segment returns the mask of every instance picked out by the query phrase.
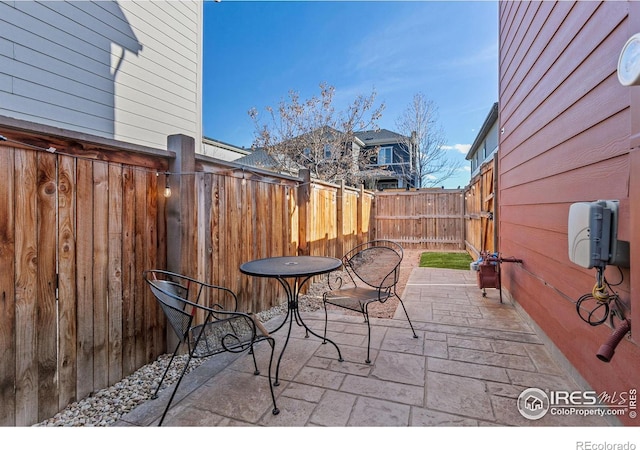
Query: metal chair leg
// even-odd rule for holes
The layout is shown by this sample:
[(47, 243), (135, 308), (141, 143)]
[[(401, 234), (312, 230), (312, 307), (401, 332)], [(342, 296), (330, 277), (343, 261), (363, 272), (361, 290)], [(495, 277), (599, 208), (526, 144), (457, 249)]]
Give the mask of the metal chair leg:
[(410, 320), (408, 313), (404, 304), (402, 300), (399, 296), (398, 298), (406, 316), (410, 326), (413, 333), (413, 337), (415, 338), (419, 338), (418, 337)]
[(371, 332), (371, 328), (370, 321), (368, 315), (368, 304), (364, 307), (363, 312), (363, 314), (365, 318), (365, 322), (367, 323), (368, 330), (367, 337), (368, 341), (367, 346), (367, 357), (365, 361), (368, 365), (369, 364), (371, 363), (370, 356), (370, 350)]
[(258, 368), (255, 354), (254, 349), (253, 342), (250, 347), (249, 353), (251, 354), (253, 359), (254, 365), (254, 375), (259, 375), (260, 373), (259, 369)]
[(324, 310), (325, 314), (325, 318), (324, 331), (323, 340), (322, 344), (326, 344), (327, 325), (328, 321), (328, 315), (327, 311), (326, 302), (323, 301)]
[(278, 415), (280, 411), (277, 407), (276, 402), (275, 395), (273, 389), (272, 376), (271, 378), (273, 358), (275, 349), (275, 341), (272, 337), (267, 338), (267, 339), (271, 347), (271, 352), (269, 364), (268, 375), (269, 385), (272, 399), (273, 403), (273, 407), (272, 414), (274, 415)]
[(162, 424), (173, 400), (177, 391), (178, 388), (186, 372), (189, 365), (191, 359), (191, 355), (189, 355), (189, 357), (185, 365), (173, 391), (163, 413), (159, 423), (158, 426), (160, 427)]
[(156, 399), (161, 386), (176, 355), (178, 351), (181, 344), (179, 341), (175, 349), (165, 370), (155, 391), (151, 397), (151, 399)]

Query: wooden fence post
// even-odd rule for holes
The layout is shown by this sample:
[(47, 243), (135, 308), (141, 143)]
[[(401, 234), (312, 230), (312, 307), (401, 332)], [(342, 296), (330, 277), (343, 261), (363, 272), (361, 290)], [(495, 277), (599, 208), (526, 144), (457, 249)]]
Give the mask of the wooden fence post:
[(357, 216), (356, 231), (357, 235), (356, 244), (359, 245), (365, 242), (364, 235), (364, 196), (365, 194), (364, 185), (360, 184), (359, 192), (357, 198)]
[(179, 134), (168, 136), (168, 150), (175, 152), (176, 158), (169, 162), (169, 185), (171, 189), (171, 196), (166, 199), (167, 227), (167, 270), (191, 276), (195, 274), (194, 270), (196, 266), (196, 226), (194, 222), (195, 200), (195, 185), (194, 181), (195, 163), (195, 140), (188, 136)]
[(345, 189), (345, 183), (342, 179), (337, 193), (336, 210), (336, 255), (340, 256), (344, 255), (345, 248), (344, 225), (345, 219), (344, 221), (345, 210), (344, 206), (346, 194)]
[(309, 169), (301, 169), (299, 172), (299, 176), (302, 180), (302, 184), (298, 187), (298, 206), (299, 216), (298, 220), (299, 224), (299, 238), (298, 255), (309, 255), (310, 251), (309, 242), (308, 243), (311, 219), (309, 216), (311, 209), (309, 208), (311, 187), (311, 177)]
[[(195, 277), (197, 249), (196, 244), (196, 231), (195, 216), (194, 212), (196, 207), (195, 194), (195, 140), (191, 137), (179, 134), (168, 136), (167, 145), (167, 150), (175, 152), (177, 158), (169, 161), (168, 184), (171, 190), (171, 196), (166, 199), (166, 226), (167, 270), (173, 272)], [(167, 349), (176, 348), (177, 338), (171, 328), (167, 326)]]

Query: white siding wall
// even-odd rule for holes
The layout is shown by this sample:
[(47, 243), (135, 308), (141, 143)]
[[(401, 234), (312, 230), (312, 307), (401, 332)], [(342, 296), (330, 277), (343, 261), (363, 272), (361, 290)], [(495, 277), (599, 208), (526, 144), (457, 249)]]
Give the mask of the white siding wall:
[(183, 133), (201, 142), (201, 77), (202, 1), (103, 1), (51, 2), (18, 1), (0, 3), (0, 115), (16, 118), (123, 141), (165, 149), (167, 135)]

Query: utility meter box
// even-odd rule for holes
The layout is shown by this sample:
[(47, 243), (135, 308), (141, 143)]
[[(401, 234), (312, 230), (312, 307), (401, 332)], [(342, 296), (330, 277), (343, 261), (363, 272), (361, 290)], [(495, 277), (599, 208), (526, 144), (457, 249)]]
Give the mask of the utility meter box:
[(619, 201), (615, 200), (599, 200), (594, 202), (585, 202), (575, 203), (570, 206), (568, 221), (568, 241), (569, 257), (572, 262), (585, 268), (602, 267), (609, 265), (629, 266), (629, 251), (628, 244), (617, 240), (618, 214)]

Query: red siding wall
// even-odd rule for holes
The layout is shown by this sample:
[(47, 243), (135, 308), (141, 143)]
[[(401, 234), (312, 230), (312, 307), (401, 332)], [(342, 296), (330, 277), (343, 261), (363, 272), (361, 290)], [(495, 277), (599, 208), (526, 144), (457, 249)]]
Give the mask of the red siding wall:
[[(514, 256), (524, 260), (523, 266), (504, 264), (503, 285), (546, 333), (591, 386), (599, 392), (627, 391), (640, 385), (640, 298), (636, 292), (639, 286), (629, 269), (623, 269), (624, 281), (618, 288), (622, 299), (629, 304), (638, 330), (634, 340), (623, 340), (610, 364), (602, 362), (594, 355), (613, 330), (606, 325), (592, 327), (581, 320), (576, 313), (575, 300), (593, 288), (595, 272), (575, 265), (568, 259), (567, 224), (569, 206), (575, 202), (614, 198), (621, 201), (620, 238), (630, 241), (632, 253), (640, 253), (636, 220), (640, 219), (638, 189), (630, 180), (632, 160), (639, 160), (632, 150), (632, 136), (640, 132), (632, 127), (632, 118), (640, 115), (640, 103), (635, 107), (633, 89), (618, 83), (616, 69), (618, 56), (626, 40), (640, 29), (631, 25), (639, 22), (640, 9), (628, 2), (562, 2), (500, 2), (499, 14), (500, 66), (499, 72), (500, 138), (499, 169), (499, 249), (503, 256)], [(612, 284), (620, 279), (617, 269), (610, 267), (605, 273)], [(622, 421), (633, 425), (638, 422), (627, 418)]]

